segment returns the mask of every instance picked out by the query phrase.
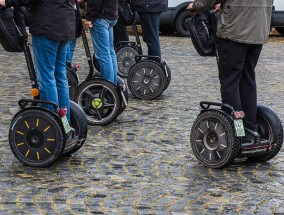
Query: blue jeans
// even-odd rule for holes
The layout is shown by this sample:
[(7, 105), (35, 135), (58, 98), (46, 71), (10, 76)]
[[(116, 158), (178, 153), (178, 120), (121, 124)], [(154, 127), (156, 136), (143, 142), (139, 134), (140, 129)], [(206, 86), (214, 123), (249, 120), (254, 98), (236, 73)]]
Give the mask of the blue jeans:
[(91, 35), (93, 44), (95, 57), (96, 57), (99, 63), (101, 76), (103, 79), (108, 80), (115, 84), (116, 86), (117, 82), (117, 70), (118, 70), (116, 54), (114, 49), (113, 40), (114, 40), (113, 35), (113, 26), (116, 24), (117, 20), (111, 20), (96, 18), (93, 22), (93, 26), (90, 30)]
[[(65, 107), (67, 108), (67, 118), (70, 123), (70, 109), (69, 94), (68, 79), (67, 81), (65, 62), (66, 64), (66, 50), (68, 41), (59, 41), (51, 40), (43, 36), (32, 35), (32, 44), (34, 56), (34, 61), (37, 79), (39, 86), (40, 95), (40, 99), (46, 101), (52, 101), (56, 103), (60, 108)], [(52, 105), (43, 104), (43, 107), (47, 108), (53, 111), (55, 110)]]
[(77, 39), (75, 39), (73, 40), (68, 42), (67, 48), (66, 61), (70, 62), (72, 64), (74, 53), (76, 47)]

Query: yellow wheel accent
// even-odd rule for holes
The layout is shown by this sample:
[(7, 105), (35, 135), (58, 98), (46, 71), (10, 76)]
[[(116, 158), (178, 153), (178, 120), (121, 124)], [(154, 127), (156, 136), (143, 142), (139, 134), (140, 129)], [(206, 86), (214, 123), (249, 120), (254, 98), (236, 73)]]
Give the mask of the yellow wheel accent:
[(23, 135), (24, 135), (24, 133), (19, 131), (17, 131), (18, 134)]
[(48, 127), (44, 129), (44, 133), (45, 132), (51, 127), (49, 125)]
[(29, 154), (31, 152), (29, 151), (31, 150), (28, 150), (25, 155), (26, 158)]
[(18, 147), (22, 145), (24, 145), (24, 142), (17, 144), (17, 148)]
[(25, 121), (25, 123), (27, 127), (27, 128), (31, 128), (30, 127), (27, 121)]
[(51, 152), (46, 148), (43, 149), (48, 152), (50, 155)]

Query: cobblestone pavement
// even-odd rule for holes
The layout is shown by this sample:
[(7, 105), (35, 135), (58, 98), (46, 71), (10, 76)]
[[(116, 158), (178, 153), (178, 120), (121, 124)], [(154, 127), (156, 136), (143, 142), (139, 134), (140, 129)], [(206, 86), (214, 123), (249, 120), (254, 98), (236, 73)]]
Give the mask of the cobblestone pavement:
[[(17, 100), (24, 96), (29, 97), (30, 84), (23, 54), (6, 53), (0, 47), (1, 88), (0, 93), (0, 194), (0, 214), (141, 214), (179, 215), (186, 214), (265, 214), (284, 213), (284, 154), (283, 150), (271, 161), (264, 163), (246, 163), (239, 161), (222, 170), (214, 170), (206, 168), (199, 164), (192, 153), (189, 140), (191, 126), (200, 110), (199, 100), (219, 101), (220, 95), (215, 58), (203, 58), (198, 56), (189, 38), (162, 36), (161, 41), (163, 54), (172, 70), (172, 81), (170, 86), (159, 99), (148, 101), (137, 100), (130, 96), (128, 108), (111, 124), (104, 127), (89, 127), (88, 138), (83, 148), (70, 157), (62, 157), (55, 164), (48, 168), (40, 169), (25, 167), (13, 156), (8, 143), (8, 132), (11, 118), (18, 111)], [(257, 68), (257, 75), (259, 103), (268, 105), (278, 113), (283, 122), (284, 116), (283, 106), (284, 52), (283, 37), (271, 37), (270, 42), (265, 45)], [(79, 76), (82, 81), (86, 78), (87, 65), (82, 46), (82, 42), (78, 40), (78, 47), (74, 61), (80, 64)]]

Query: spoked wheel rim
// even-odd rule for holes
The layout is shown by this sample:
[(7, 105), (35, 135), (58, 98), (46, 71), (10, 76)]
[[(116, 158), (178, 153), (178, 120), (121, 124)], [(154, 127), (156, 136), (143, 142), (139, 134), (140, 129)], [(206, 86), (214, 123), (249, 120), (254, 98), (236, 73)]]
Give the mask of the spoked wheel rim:
[(25, 164), (31, 166), (42, 167), (47, 166), (53, 163), (61, 154), (64, 148), (63, 139), (63, 131), (58, 122), (54, 117), (53, 114), (48, 114), (48, 112), (41, 111), (37, 110), (27, 110), (29, 111), (24, 111), (20, 114), (13, 120), (9, 135), (9, 140), (10, 146), (13, 152), (18, 159)]
[(138, 54), (137, 50), (135, 48), (131, 47), (121, 47), (117, 52), (117, 58), (118, 68), (118, 72), (121, 77), (127, 77), (130, 69), (136, 62), (135, 60), (135, 56), (139, 55)]
[(165, 83), (166, 79), (164, 71), (162, 70), (160, 66), (155, 63), (149, 62), (140, 62), (140, 65), (139, 63), (134, 66), (130, 69), (128, 79), (127, 78), (129, 89), (133, 95), (139, 98), (144, 99), (153, 99), (157, 97), (164, 91)]
[(100, 125), (107, 124), (114, 120), (117, 116), (120, 105), (119, 97), (117, 91), (116, 93), (115, 87), (110, 87), (110, 83), (106, 84), (108, 82), (90, 81), (83, 85), (76, 94), (78, 93), (77, 102), (82, 108), (86, 116), (88, 123)]
[(233, 128), (230, 124), (227, 117), (224, 115), (212, 112), (209, 114), (205, 114), (198, 117), (193, 126), (191, 136), (191, 143), (192, 149), (197, 159), (203, 164), (208, 167), (217, 168), (223, 167), (232, 162), (239, 152), (239, 142), (234, 146), (235, 142), (239, 140), (234, 137), (234, 133)]

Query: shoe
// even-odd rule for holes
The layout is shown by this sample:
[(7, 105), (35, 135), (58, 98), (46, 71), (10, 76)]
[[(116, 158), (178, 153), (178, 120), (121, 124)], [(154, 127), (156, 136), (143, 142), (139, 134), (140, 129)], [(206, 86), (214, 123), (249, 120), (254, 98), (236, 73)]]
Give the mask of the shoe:
[(78, 140), (79, 138), (80, 137), (75, 135), (75, 130), (73, 129), (67, 133), (66, 136), (66, 144), (64, 145), (69, 146), (75, 144)]
[(261, 138), (261, 136), (258, 132), (245, 128), (245, 135), (246, 136), (242, 137), (242, 146), (246, 146), (263, 145), (268, 145), (269, 143), (269, 141), (263, 138)]

